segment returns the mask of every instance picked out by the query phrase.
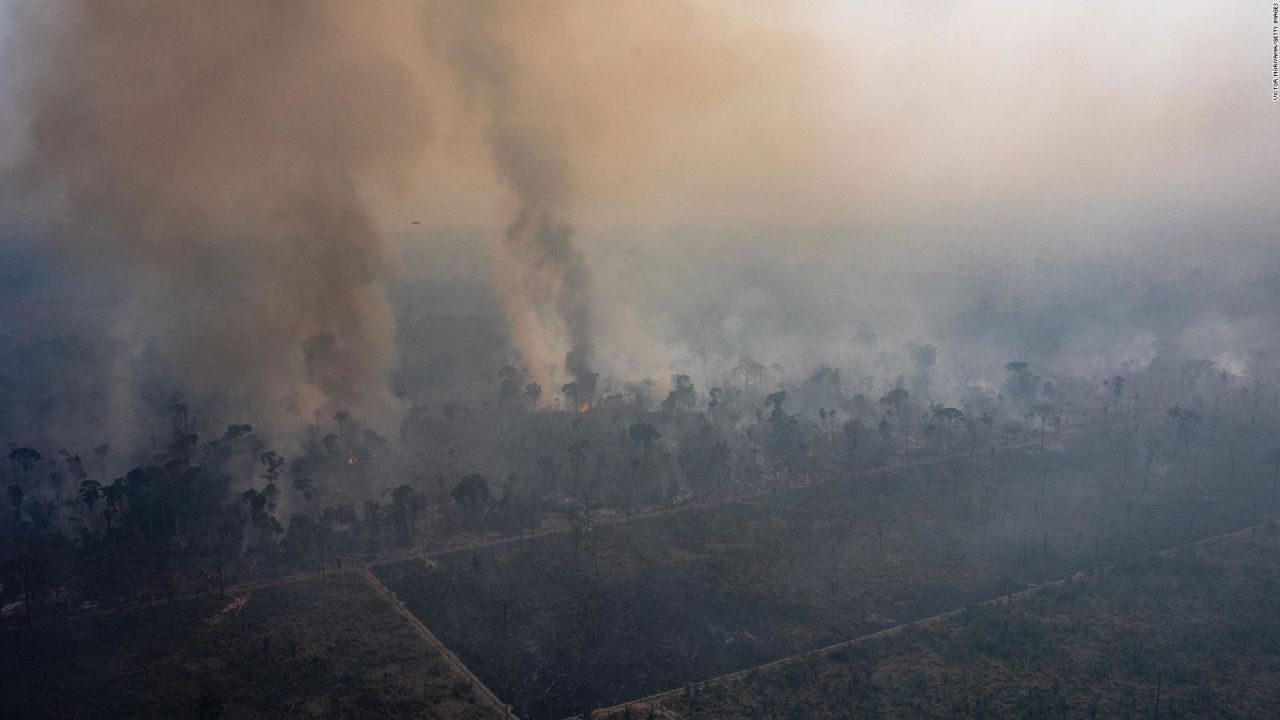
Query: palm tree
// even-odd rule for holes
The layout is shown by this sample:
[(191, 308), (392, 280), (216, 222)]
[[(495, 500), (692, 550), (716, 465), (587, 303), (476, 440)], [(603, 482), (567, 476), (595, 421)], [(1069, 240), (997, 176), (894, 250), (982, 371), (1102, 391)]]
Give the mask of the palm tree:
[(1035, 413), (1039, 415), (1041, 422), (1040, 452), (1042, 463), (1042, 483), (1041, 488), (1042, 494), (1047, 483), (1048, 459), (1045, 450), (1046, 423), (1048, 415), (1052, 412), (1052, 406), (1048, 403), (1040, 403), (1034, 407)]
[(644, 461), (646, 468), (649, 456), (654, 441), (661, 437), (654, 425), (648, 422), (632, 424), (629, 428), (629, 436), (633, 443), (641, 446), (643, 453)]
[(481, 474), (472, 474), (463, 478), (449, 493), (453, 500), (463, 507), (464, 512), (468, 520), (476, 520), (489, 503), (490, 497), (487, 480)]
[(33, 449), (28, 447), (21, 447), (19, 448), (14, 448), (9, 455), (9, 459), (16, 468), (20, 468), (22, 473), (27, 476), (30, 472), (41, 459), (40, 453)]
[(91, 518), (94, 507), (102, 495), (101, 491), (103, 486), (98, 481), (87, 479), (82, 481), (79, 490), (79, 494), (89, 516)]
[(750, 358), (744, 356), (739, 361), (735, 367), (733, 372), (743, 374), (744, 382), (744, 394), (749, 393), (752, 378), (759, 379), (766, 369), (764, 366)]
[(879, 400), (881, 404), (894, 409), (895, 414), (898, 418), (902, 428), (904, 452), (908, 450), (908, 425), (907, 418), (903, 408), (909, 399), (909, 395), (908, 391), (900, 387), (896, 387)]
[(1045, 441), (1046, 423), (1048, 415), (1052, 413), (1053, 407), (1047, 403), (1040, 403), (1034, 407), (1035, 414), (1039, 416), (1041, 420), (1041, 435), (1040, 448), (1042, 455), (1045, 449)]
[(103, 514), (109, 534), (112, 528), (112, 520), (119, 514), (127, 496), (126, 484), (123, 478), (116, 478), (112, 483), (104, 488), (102, 492), (105, 503)]
[(781, 390), (767, 396), (764, 403), (772, 407), (769, 421), (778, 422), (785, 418), (785, 414), (781, 408), (786, 401), (788, 396), (786, 390)]
[(934, 416), (942, 420), (946, 429), (948, 450), (952, 450), (952, 430), (954, 423), (964, 420), (964, 413), (955, 407), (945, 407), (937, 406), (934, 410)]

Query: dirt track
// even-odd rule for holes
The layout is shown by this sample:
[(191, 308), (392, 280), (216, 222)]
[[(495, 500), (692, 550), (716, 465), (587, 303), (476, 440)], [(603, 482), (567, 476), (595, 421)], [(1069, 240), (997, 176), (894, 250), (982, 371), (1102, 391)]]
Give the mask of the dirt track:
[(431, 631), (412, 614), (390, 589), (383, 585), (365, 566), (354, 571), (369, 585), (371, 590), (387, 601), (398, 614), (402, 616), (419, 636), (429, 645), (439, 652), (449, 666), (461, 677), (466, 679), (470, 684), (473, 692), (477, 695), (501, 717), (512, 717), (511, 709), (441, 642), (435, 636)]
[[(833, 651), (896, 635), (912, 628), (924, 628), (937, 624), (962, 613), (969, 608), (963, 607), (914, 621), (893, 626), (879, 631), (779, 659), (760, 665), (732, 672), (689, 685), (690, 688), (699, 689), (742, 678), (751, 673), (791, 664), (811, 657), (824, 655)], [(611, 718), (629, 708), (634, 712), (641, 711), (648, 713), (651, 709), (659, 716), (671, 720), (679, 720), (679, 715), (668, 709), (657, 707), (658, 703), (686, 692), (684, 686), (591, 712), (591, 717), (605, 719)], [(1081, 577), (1086, 573), (1082, 572), (1073, 576), (980, 602), (977, 607), (1013, 603), (1049, 588), (1057, 587)], [(1253, 532), (1267, 525), (1269, 521), (1162, 550), (1156, 555), (1166, 556), (1184, 549), (1195, 547), (1226, 538)], [(1095, 571), (1104, 572), (1112, 570), (1114, 566), (1105, 566)], [(584, 720), (583, 716), (573, 716), (565, 720)]]
[[(430, 558), (462, 551), (501, 546), (571, 532), (568, 527), (551, 527), (532, 532), (512, 535), (471, 538), (465, 536), (424, 552), (417, 549), (399, 550), (360, 560), (345, 559), (343, 569), (362, 570), (378, 565), (421, 557)], [(630, 522), (695, 510), (712, 508), (751, 500), (766, 494), (766, 489), (675, 505), (644, 508), (631, 514)], [(194, 592), (146, 601), (80, 612), (73, 615), (34, 622), (34, 626), (77, 621), (134, 609), (147, 608), (207, 596), (209, 592)], [(307, 571), (234, 583), (227, 588), (228, 594), (242, 593), (263, 587), (299, 582), (335, 573), (332, 568), (321, 571)], [(855, 473), (854, 477), (865, 478), (925, 466), (970, 458), (968, 451), (886, 466), (880, 466)], [(1063, 439), (1112, 429), (1105, 426), (1061, 433), (1058, 438)], [(594, 525), (618, 524), (629, 520), (617, 514), (599, 518)], [(1039, 446), (1039, 439), (1007, 446), (1003, 451)], [(0, 627), (17, 627), (18, 621), (0, 623)], [(979, 454), (977, 464), (989, 463), (985, 454)], [(829, 478), (812, 483), (830, 482)]]

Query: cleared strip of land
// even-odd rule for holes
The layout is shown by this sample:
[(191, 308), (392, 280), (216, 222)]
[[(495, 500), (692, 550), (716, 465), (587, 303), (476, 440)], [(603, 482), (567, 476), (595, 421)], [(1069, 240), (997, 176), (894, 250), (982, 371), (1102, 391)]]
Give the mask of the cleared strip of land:
[(958, 714), (968, 717), (1204, 717), (1259, 717), (1269, 715), (1280, 700), (1280, 603), (1272, 588), (1280, 579), (1280, 527), (1270, 522), (1180, 546), (1137, 560), (818, 650), (589, 714), (594, 718), (720, 719), (738, 717), (913, 717)]
[(510, 708), (505, 704), (463, 663), (446, 647), (437, 639), (433, 633), (415, 617), (393, 593), (365, 568), (360, 568), (356, 572), (369, 586), (372, 591), (385, 599), (399, 616), (403, 618), (420, 637), (444, 658), (445, 662), (461, 677), (465, 678), (472, 688), (494, 711), (500, 717), (510, 717)]
[[(680, 718), (679, 714), (672, 709), (660, 707), (664, 701), (681, 697), (695, 691), (741, 680), (752, 674), (774, 670), (900, 634), (909, 630), (919, 630), (940, 624), (973, 609), (972, 607), (963, 607), (854, 638), (752, 667), (592, 712), (590, 717), (598, 719), (621, 717), (628, 713), (647, 713), (652, 711), (668, 718)], [(1073, 576), (981, 602), (975, 607), (981, 607), (1015, 603), (1041, 592), (1083, 579), (1087, 573), (1078, 573)], [(1274, 529), (1274, 523), (1269, 521), (1161, 551), (1157, 556), (1168, 557), (1181, 551), (1268, 529)], [(1116, 566), (1108, 566), (1095, 571), (1101, 573), (1113, 572)], [(565, 720), (584, 720), (584, 715), (575, 715)]]
[(961, 463), (892, 474), (860, 484), (816, 483), (683, 515), (540, 540), (373, 567), (373, 571), (444, 642), (521, 715), (559, 718), (750, 668), (995, 598), (1255, 523), (1264, 517), (1271, 479), (1217, 472), (1216, 463), (1229, 467), (1229, 458), (1206, 454), (1200, 461), (1204, 474), (1181, 467), (1157, 467), (1149, 482), (1122, 475), (1118, 452), (1122, 438), (1104, 436), (1037, 451), (1003, 452), (994, 468)]

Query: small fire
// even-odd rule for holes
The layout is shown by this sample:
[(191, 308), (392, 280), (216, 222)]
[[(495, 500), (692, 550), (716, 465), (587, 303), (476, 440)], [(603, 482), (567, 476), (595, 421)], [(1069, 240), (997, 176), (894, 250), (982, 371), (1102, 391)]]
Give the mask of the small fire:
[(353, 465), (357, 463), (357, 456), (353, 453), (349, 453), (346, 461), (348, 465)]
[(584, 413), (588, 412), (591, 408), (591, 404), (588, 402), (581, 402), (577, 407), (578, 412)]

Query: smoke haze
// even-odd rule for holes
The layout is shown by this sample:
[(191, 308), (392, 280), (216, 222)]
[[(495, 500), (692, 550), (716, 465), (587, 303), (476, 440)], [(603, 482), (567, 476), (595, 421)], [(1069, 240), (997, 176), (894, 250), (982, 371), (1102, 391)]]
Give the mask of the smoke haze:
[(176, 364), (195, 388), (284, 399), (305, 419), (337, 409), (387, 410), (386, 376), (393, 363), (391, 322), (384, 295), (388, 268), (387, 249), (372, 219), (365, 193), (396, 189), (430, 137), (429, 106), (412, 71), (383, 47), (394, 34), (395, 18), (339, 2), (183, 4), (142, 2), (125, 4), (43, 3), (19, 6), (17, 48), (31, 72), (21, 78), (20, 95), (33, 108), (20, 178), (27, 186), (53, 192), (62, 200), (62, 255), (88, 266), (139, 269), (132, 322), (168, 339)]
[[(451, 254), (467, 258), (490, 246), (491, 267), (470, 281), (494, 287), (505, 317), (506, 356), (554, 396), (563, 382), (666, 377), (693, 354), (806, 356), (797, 366), (839, 356), (860, 326), (875, 326), (886, 343), (949, 333), (937, 305), (1011, 302), (936, 273), (993, 262), (1015, 265), (1113, 252), (1167, 280), (1202, 262), (1225, 262), (1216, 248), (1229, 235), (1240, 273), (1274, 266), (1276, 116), (1267, 97), (1264, 14), (1197, 3), (1078, 3), (1066, 9), (995, 1), (938, 7), (933, 3), (584, 2), (478, 3), (9, 3), (5, 26), (7, 118), (3, 147), (17, 159), (19, 187), (43, 193), (14, 212), (57, 229), (60, 266), (111, 272), (126, 287), (113, 332), (128, 347), (161, 337), (191, 389), (270, 397), (271, 411), (308, 420), (341, 409), (388, 414), (397, 351), (387, 287), (411, 276), (407, 256), (431, 274)], [(1210, 307), (1179, 343), (1196, 348), (1245, 333)], [(1096, 357), (1101, 341), (1074, 337), (1059, 344)]]
[(572, 190), (572, 180), (557, 127), (532, 124), (519, 112), (525, 97), (538, 91), (514, 77), (518, 70), (497, 32), (509, 22), (498, 3), (481, 2), (468, 5), (452, 54), (464, 83), (474, 83), (490, 114), (486, 138), (500, 179), (513, 196), (514, 216), (495, 252), (496, 278), (500, 284), (514, 342), (540, 386), (555, 390), (553, 368), (561, 361), (572, 380), (572, 394), (576, 402), (590, 403), (594, 395), (592, 315), (588, 269), (574, 242), (574, 229), (565, 216)]

